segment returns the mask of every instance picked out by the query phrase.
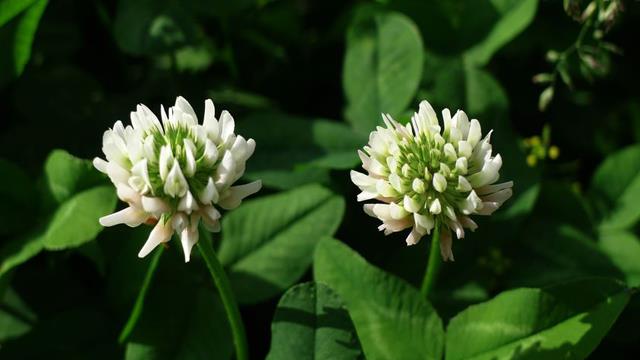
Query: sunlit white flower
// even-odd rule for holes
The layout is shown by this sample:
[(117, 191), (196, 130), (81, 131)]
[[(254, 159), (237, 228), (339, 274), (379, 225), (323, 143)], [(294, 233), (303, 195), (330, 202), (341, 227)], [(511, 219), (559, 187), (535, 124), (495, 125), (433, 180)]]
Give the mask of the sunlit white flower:
[(189, 261), (191, 249), (198, 240), (198, 226), (200, 222), (209, 230), (215, 232), (220, 230), (220, 213), (217, 208), (232, 209), (238, 206), (244, 198), (260, 190), (262, 182), (258, 181), (243, 185), (232, 186), (244, 173), (246, 160), (253, 154), (256, 145), (253, 139), (246, 139), (234, 133), (234, 120), (229, 112), (223, 111), (217, 120), (213, 102), (206, 99), (203, 123), (199, 124), (198, 119), (192, 107), (184, 98), (178, 97), (174, 106), (169, 108), (167, 112), (161, 107), (161, 121), (145, 105), (138, 105), (136, 110), (130, 114), (131, 125), (124, 126), (120, 120), (104, 133), (102, 149), (107, 159), (95, 158), (92, 163), (100, 171), (107, 174), (116, 187), (118, 198), (128, 203), (129, 207), (99, 219), (103, 226), (122, 224), (134, 227), (143, 223), (156, 224), (138, 255), (144, 257), (160, 244), (170, 240), (174, 232), (180, 235), (186, 261)]
[(387, 234), (412, 228), (405, 242), (409, 245), (415, 244), (426, 234), (430, 234), (436, 224), (440, 224), (440, 248), (443, 259), (453, 260), (451, 231), (455, 232), (457, 239), (463, 238), (465, 234), (464, 227), (473, 231), (478, 227), (469, 215), (490, 215), (512, 196), (513, 181), (494, 184), (499, 178), (499, 172), (503, 161), (499, 154), (493, 156), (490, 142), (491, 130), (483, 139), (480, 124), (476, 119), (469, 120), (466, 114), (459, 109), (453, 117), (448, 109), (442, 110), (443, 124), (439, 123), (436, 113), (427, 101), (421, 101), (419, 111), (412, 116), (411, 123), (404, 126), (394, 120), (387, 114), (382, 116), (386, 127), (379, 127), (370, 134), (368, 145), (359, 154), (367, 174), (351, 170), (351, 179), (362, 191), (358, 196), (358, 201), (378, 200), (383, 203), (364, 204), (364, 209), (367, 214), (382, 220), (379, 230)]

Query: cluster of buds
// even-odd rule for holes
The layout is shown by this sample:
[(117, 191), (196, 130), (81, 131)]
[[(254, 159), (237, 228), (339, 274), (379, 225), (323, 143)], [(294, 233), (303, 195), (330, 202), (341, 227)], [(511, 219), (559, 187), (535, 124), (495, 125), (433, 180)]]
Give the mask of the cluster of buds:
[(104, 133), (102, 149), (107, 159), (95, 158), (93, 164), (100, 171), (107, 174), (116, 187), (118, 197), (130, 206), (100, 219), (100, 223), (104, 226), (123, 224), (134, 227), (144, 223), (156, 224), (138, 255), (144, 257), (160, 244), (168, 242), (175, 232), (180, 235), (186, 261), (189, 261), (191, 249), (199, 239), (198, 226), (201, 222), (208, 231), (220, 232), (220, 213), (216, 206), (225, 209), (232, 209), (238, 206), (244, 198), (260, 190), (262, 182), (258, 181), (243, 185), (232, 186), (244, 173), (246, 160), (253, 154), (256, 145), (253, 139), (246, 139), (234, 133), (235, 123), (230, 113), (224, 110), (217, 120), (213, 102), (206, 99), (203, 123), (201, 125), (192, 107), (184, 98), (178, 96), (174, 106), (169, 108), (167, 112), (161, 106), (161, 120), (144, 105), (138, 105), (136, 110), (130, 114), (131, 124), (125, 127), (120, 120)]
[(443, 128), (428, 101), (422, 101), (417, 112), (406, 126), (398, 123), (387, 114), (382, 116), (386, 127), (379, 127), (370, 134), (369, 143), (359, 154), (367, 174), (351, 171), (351, 179), (362, 191), (356, 198), (360, 201), (376, 199), (383, 203), (364, 204), (364, 209), (367, 214), (382, 220), (379, 230), (387, 234), (413, 228), (406, 239), (408, 245), (416, 244), (425, 234), (430, 234), (435, 226), (439, 226), (441, 256), (446, 260), (453, 260), (451, 229), (455, 232), (457, 239), (463, 238), (465, 234), (464, 228), (474, 230), (478, 227), (469, 215), (490, 215), (512, 196), (512, 182), (494, 184), (499, 178), (499, 172), (503, 161), (499, 153), (492, 157), (492, 147), (490, 143), (491, 131), (483, 139), (480, 124), (476, 119), (470, 121), (463, 111), (457, 111), (453, 117), (448, 109), (443, 110)]

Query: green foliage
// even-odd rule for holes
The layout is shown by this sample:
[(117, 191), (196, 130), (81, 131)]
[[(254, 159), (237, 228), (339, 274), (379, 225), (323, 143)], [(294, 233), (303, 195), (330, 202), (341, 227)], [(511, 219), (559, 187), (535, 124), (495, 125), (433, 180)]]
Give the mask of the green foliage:
[(441, 320), (428, 301), (422, 298), (417, 290), (405, 282), (371, 265), (359, 255), (337, 240), (327, 239), (319, 243), (314, 260), (314, 277), (316, 281), (328, 284), (344, 301), (355, 326), (366, 359), (387, 359), (391, 358), (414, 359), (438, 359), (442, 357), (444, 342), (444, 333)]
[(0, 70), (0, 86), (2, 86), (14, 78), (20, 76), (31, 56), (31, 49), (41, 16), (47, 6), (48, 0), (2, 0), (0, 3)]
[(343, 360), (360, 358), (360, 351), (352, 322), (342, 301), (337, 294), (328, 287), (320, 283), (303, 283), (290, 288), (279, 301), (274, 317), (272, 328), (271, 350), (266, 359), (338, 359)]
[[(630, 294), (627, 288), (613, 281), (605, 279), (587, 279), (543, 289), (518, 289), (505, 292), (490, 301), (469, 307), (451, 320), (447, 328), (446, 359), (541, 359), (548, 358), (583, 359), (592, 352), (606, 334), (629, 300)], [(575, 291), (579, 291), (581, 295), (575, 297)]]
[[(202, 98), (211, 97), (217, 110), (228, 109), (236, 120), (236, 133), (255, 140), (257, 146), (239, 183), (261, 179), (265, 188), (234, 210), (223, 211), (220, 237), (200, 228), (200, 246), (219, 255), (239, 305), (253, 359), (542, 359), (623, 358), (635, 355), (638, 342), (640, 267), (640, 93), (633, 85), (639, 55), (633, 50), (639, 13), (630, 6), (622, 14), (619, 1), (457, 0), (378, 0), (344, 2), (248, 0), (92, 0), (0, 0), (0, 359), (231, 359), (236, 357), (230, 323), (202, 254), (196, 251), (186, 265), (178, 236), (144, 260), (136, 257), (153, 226), (101, 228), (97, 219), (126, 205), (117, 201), (113, 185), (89, 160), (100, 155), (101, 134), (118, 119), (125, 123), (138, 102), (156, 112), (182, 94), (202, 113)], [(386, 113), (405, 125), (422, 99), (429, 100), (438, 114), (443, 108), (460, 109), (479, 121), (484, 135), (492, 130), (493, 155), (502, 154), (500, 181), (514, 180), (513, 197), (491, 217), (473, 217), (480, 227), (452, 244), (457, 261), (443, 263), (428, 301), (417, 292), (426, 267), (430, 235), (413, 247), (404, 246), (407, 230), (384, 237), (358, 201), (348, 172), (362, 165), (357, 153)]]
[(231, 213), (223, 219), (222, 227), (224, 231), (219, 253), (220, 260), (229, 269), (229, 276), (239, 301), (243, 303), (253, 303), (263, 301), (281, 292), (296, 282), (307, 270), (311, 263), (314, 250), (318, 241), (324, 237), (333, 235), (340, 223), (344, 209), (344, 199), (321, 186), (309, 185), (280, 194), (249, 201), (241, 208)]
[(347, 102), (345, 117), (360, 132), (370, 132), (377, 124), (382, 124), (381, 113), (397, 115), (404, 111), (412, 99), (418, 86), (422, 71), (423, 59), (422, 41), (419, 32), (410, 19), (399, 13), (374, 12), (367, 8), (356, 16), (347, 33), (347, 47), (344, 60), (343, 73), (343, 86)]

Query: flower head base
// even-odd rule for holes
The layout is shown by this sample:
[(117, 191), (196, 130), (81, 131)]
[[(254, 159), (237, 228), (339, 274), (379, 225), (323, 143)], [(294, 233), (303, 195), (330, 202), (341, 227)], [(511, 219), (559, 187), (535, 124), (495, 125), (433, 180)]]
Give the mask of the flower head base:
[(104, 133), (102, 149), (107, 159), (95, 158), (93, 164), (100, 171), (107, 174), (116, 187), (119, 199), (128, 203), (130, 207), (99, 219), (103, 226), (122, 224), (134, 227), (144, 223), (156, 224), (138, 255), (144, 257), (160, 244), (169, 241), (175, 231), (180, 235), (186, 261), (189, 261), (191, 249), (198, 240), (198, 225), (201, 221), (208, 230), (215, 232), (220, 230), (220, 213), (216, 206), (226, 209), (232, 209), (238, 206), (244, 198), (258, 191), (261, 187), (261, 181), (256, 181), (246, 185), (230, 186), (244, 174), (246, 160), (254, 153), (255, 141), (234, 134), (234, 118), (226, 111), (221, 112), (220, 119), (216, 119), (214, 103), (206, 99), (204, 121), (200, 125), (192, 107), (184, 98), (178, 97), (174, 106), (166, 111), (161, 107), (161, 122), (145, 105), (139, 105), (131, 115), (131, 125), (124, 126), (120, 120)]
[(470, 121), (465, 113), (459, 110), (452, 118), (449, 109), (443, 109), (443, 129), (430, 103), (421, 101), (418, 112), (413, 115), (411, 123), (404, 126), (392, 119), (390, 115), (382, 115), (387, 127), (379, 127), (370, 134), (369, 143), (359, 154), (367, 175), (351, 170), (351, 179), (362, 191), (358, 196), (358, 201), (376, 199), (383, 203), (365, 204), (364, 209), (367, 214), (383, 221), (379, 228), (386, 235), (412, 227), (406, 241), (409, 246), (415, 244), (426, 234), (430, 234), (435, 226), (441, 226), (440, 248), (443, 259), (453, 260), (450, 229), (454, 231), (458, 239), (465, 237), (464, 227), (475, 231), (477, 225), (468, 215), (490, 215), (511, 197), (513, 182), (494, 184), (499, 178), (499, 172), (503, 161), (499, 154), (493, 156), (490, 141), (491, 131), (483, 139), (479, 122), (475, 119)]

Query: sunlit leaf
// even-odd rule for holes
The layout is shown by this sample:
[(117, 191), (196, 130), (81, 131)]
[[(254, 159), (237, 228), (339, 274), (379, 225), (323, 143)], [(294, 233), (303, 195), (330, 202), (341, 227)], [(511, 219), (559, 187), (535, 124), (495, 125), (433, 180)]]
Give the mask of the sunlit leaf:
[(404, 281), (373, 266), (347, 246), (336, 240), (324, 239), (318, 246), (314, 260), (314, 276), (316, 281), (325, 283), (337, 292), (344, 301), (355, 326), (366, 359), (441, 359), (444, 345), (444, 333), (441, 320), (428, 301), (421, 296), (417, 290)]
[(280, 300), (276, 309), (272, 326), (271, 349), (266, 359), (274, 360), (331, 359), (347, 360), (360, 358), (360, 349), (352, 322), (342, 301), (337, 294), (328, 287), (320, 283), (304, 283), (293, 287), (286, 292)]
[(344, 210), (344, 199), (321, 186), (310, 185), (279, 194), (248, 201), (222, 219), (223, 239), (218, 253), (221, 261), (229, 270), (229, 277), (239, 301), (245, 303), (256, 303), (267, 299), (283, 291), (297, 281), (307, 270), (312, 261), (313, 252), (319, 240), (324, 237), (333, 235), (341, 221)]

